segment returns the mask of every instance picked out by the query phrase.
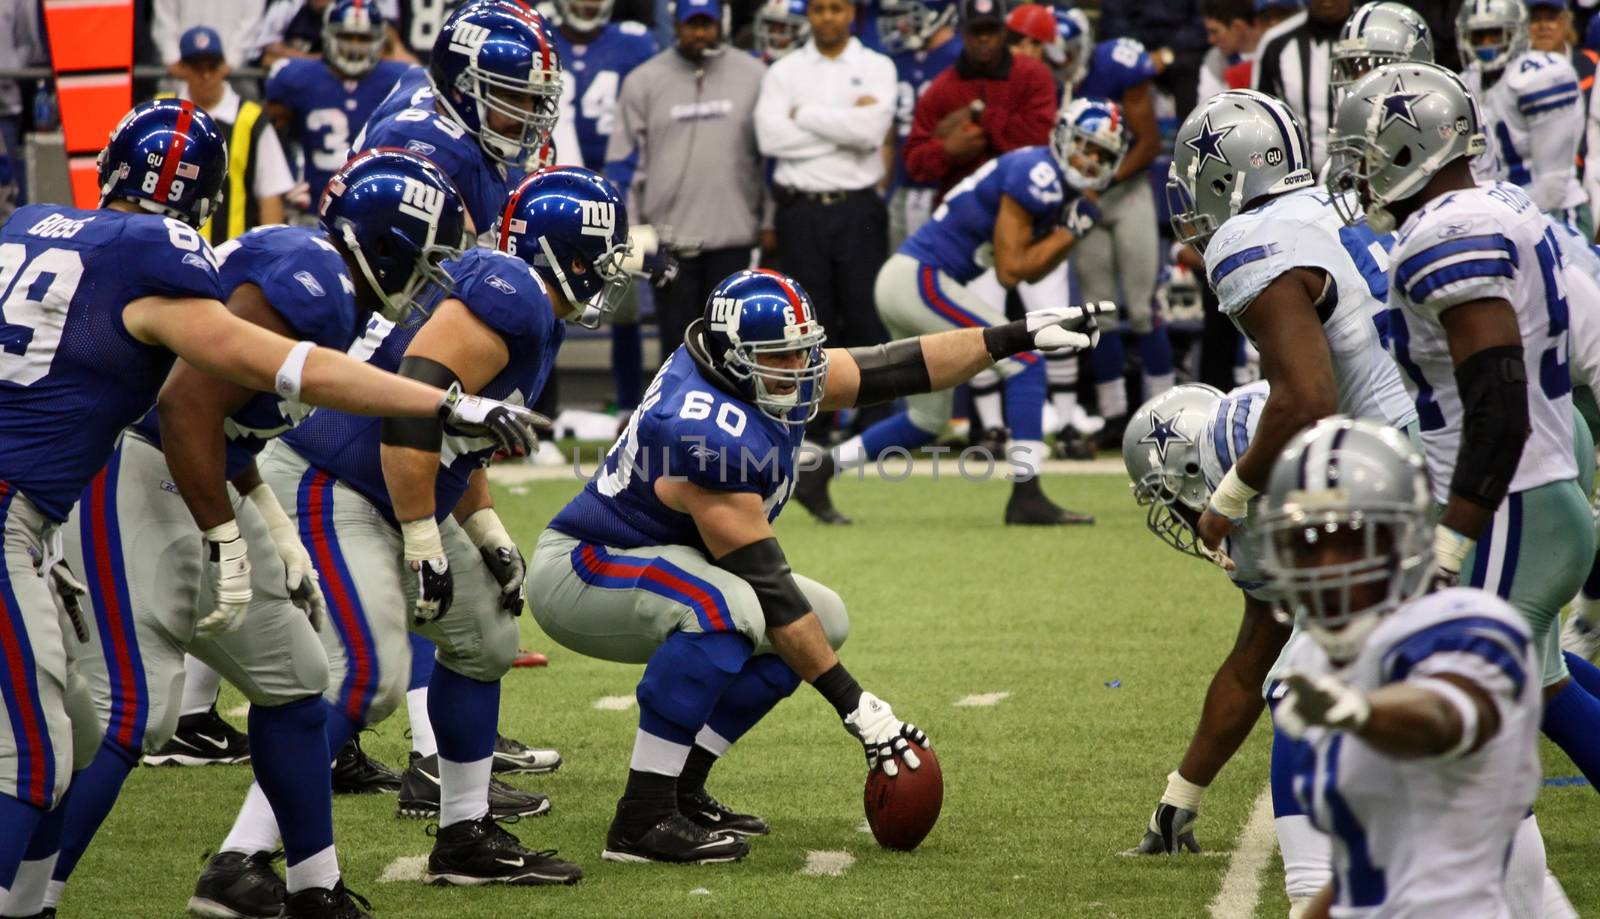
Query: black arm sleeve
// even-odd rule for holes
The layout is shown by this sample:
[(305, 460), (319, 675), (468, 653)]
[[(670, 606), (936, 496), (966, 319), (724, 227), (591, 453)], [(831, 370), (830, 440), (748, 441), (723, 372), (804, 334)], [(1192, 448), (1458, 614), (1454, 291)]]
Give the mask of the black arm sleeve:
[[(385, 417), (381, 424), (380, 442), (385, 445), (437, 452), (442, 445), (443, 423), (439, 418)], [(400, 376), (415, 379), (445, 389), (459, 382), (457, 375), (445, 365), (427, 358), (409, 356), (404, 358), (398, 372)]]
[(848, 352), (855, 361), (860, 371), (860, 379), (856, 402), (856, 406), (867, 406), (891, 402), (904, 396), (930, 392), (932, 387), (920, 338), (909, 338), (869, 347), (849, 348)]
[(1474, 353), (1456, 367), (1455, 375), (1464, 410), (1464, 418), (1460, 451), (1451, 484), (1451, 493), (1484, 507), (1496, 508), (1506, 496), (1522, 455), (1529, 428), (1526, 373), (1521, 346), (1504, 346), (1484, 349)]
[(811, 612), (809, 602), (794, 579), (784, 554), (775, 537), (769, 537), (733, 551), (716, 560), (716, 565), (744, 579), (752, 586), (761, 605), (764, 619), (768, 626), (786, 625), (802, 618)]

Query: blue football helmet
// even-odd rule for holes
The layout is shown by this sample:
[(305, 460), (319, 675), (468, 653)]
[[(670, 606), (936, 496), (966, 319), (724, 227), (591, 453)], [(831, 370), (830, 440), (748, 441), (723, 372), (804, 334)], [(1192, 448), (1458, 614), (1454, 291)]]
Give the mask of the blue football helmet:
[(799, 48), (810, 38), (810, 25), (806, 15), (807, 0), (765, 0), (757, 14), (754, 26), (755, 43), (764, 60), (770, 63)]
[(1094, 36), (1092, 26), (1087, 17), (1081, 10), (1054, 8), (1058, 35), (1061, 39), (1060, 59), (1050, 61), (1069, 88), (1074, 86), (1086, 76), (1094, 45)]
[(958, 4), (953, 0), (882, 0), (877, 19), (879, 37), (884, 53), (889, 54), (921, 50), (929, 38), (940, 29), (955, 22)]
[(622, 264), (629, 251), (627, 214), (623, 199), (612, 184), (595, 172), (571, 165), (543, 169), (524, 178), (512, 192), (494, 229), (497, 249), (522, 258), (534, 268), (547, 287), (558, 288), (577, 311), (574, 321), (588, 328), (597, 328), (619, 305), (631, 282)]
[(346, 76), (359, 78), (370, 72), (380, 60), (385, 40), (385, 22), (374, 0), (335, 0), (325, 10), (322, 34), (324, 59), (333, 69)]
[[(793, 279), (770, 269), (743, 270), (723, 280), (710, 294), (699, 329), (692, 327), (688, 336), (691, 354), (727, 387), (755, 405), (769, 417), (786, 425), (802, 425), (817, 417), (822, 402), (830, 359), (822, 346), (826, 335), (808, 294)], [(772, 364), (773, 356), (799, 360), (794, 366)]]
[(163, 99), (139, 103), (118, 123), (97, 160), (101, 208), (113, 200), (128, 200), (149, 211), (171, 217), (198, 228), (220, 207), (222, 185), (227, 175), (228, 153), (225, 138), (210, 115), (187, 100)]
[[(487, 157), (505, 165), (519, 169), (551, 133), (557, 121), (562, 84), (560, 59), (541, 19), (504, 3), (468, 6), (446, 22), (435, 41), (428, 74), (437, 99), (449, 116), (477, 140)], [(491, 114), (511, 123), (510, 129), (498, 129), (491, 125)]]
[(433, 291), (423, 292), (429, 285), (448, 293), (451, 281), (441, 264), (460, 255), (468, 243), (466, 207), (456, 185), (433, 163), (401, 148), (376, 148), (354, 157), (329, 180), (319, 205), (321, 228), (350, 252), (368, 286), (380, 295), (380, 316), (399, 323), (439, 302)]
[(1129, 132), (1120, 105), (1105, 99), (1081, 98), (1072, 100), (1059, 111), (1050, 143), (1052, 154), (1063, 170), (1070, 185), (1078, 191), (1102, 191), (1109, 186), (1131, 143)]

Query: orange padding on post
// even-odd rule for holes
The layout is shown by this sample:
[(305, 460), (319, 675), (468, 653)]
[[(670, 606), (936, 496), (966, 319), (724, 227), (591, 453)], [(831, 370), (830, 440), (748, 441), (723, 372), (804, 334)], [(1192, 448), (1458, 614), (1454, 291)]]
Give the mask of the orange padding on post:
[(69, 173), (73, 196), (73, 206), (85, 209), (91, 209), (97, 206), (99, 198), (99, 189), (96, 159), (93, 155), (69, 158)]
[(113, 128), (132, 106), (132, 80), (127, 72), (86, 76), (61, 75), (56, 82), (66, 149), (69, 154), (96, 153), (104, 147)]
[(57, 73), (88, 70), (127, 69), (132, 67), (134, 8), (132, 0), (44, 0), (45, 23), (49, 33), (53, 67)]

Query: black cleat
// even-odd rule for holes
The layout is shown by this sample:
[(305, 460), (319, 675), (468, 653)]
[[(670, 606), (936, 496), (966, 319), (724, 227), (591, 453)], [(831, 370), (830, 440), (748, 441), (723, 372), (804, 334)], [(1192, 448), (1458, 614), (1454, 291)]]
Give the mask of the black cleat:
[(203, 766), (207, 765), (248, 763), (250, 758), (248, 737), (221, 718), (214, 706), (205, 713), (181, 716), (176, 731), (171, 739), (155, 752), (144, 756), (143, 761), (146, 765)]
[(723, 805), (705, 791), (701, 790), (678, 798), (678, 810), (693, 823), (709, 832), (731, 834), (743, 837), (764, 836), (771, 832), (768, 823), (758, 816), (738, 813)]
[(740, 860), (749, 853), (749, 845), (741, 836), (709, 832), (681, 814), (674, 814), (651, 826), (640, 828), (624, 827), (615, 819), (610, 827), (602, 857), (607, 860), (632, 863), (660, 862), (681, 864), (730, 862)]
[(371, 908), (370, 902), (348, 890), (341, 879), (333, 888), (310, 888), (289, 894), (278, 919), (372, 919), (365, 910)]
[(265, 851), (248, 854), (224, 851), (211, 856), (186, 907), (191, 915), (213, 919), (274, 919), (279, 916), (287, 896), (286, 886), (271, 867), (271, 862), (282, 853)]
[(357, 737), (350, 740), (338, 753), (332, 767), (332, 790), (336, 794), (395, 793), (401, 788), (401, 774), (395, 770), (365, 754)]
[(811, 514), (817, 522), (830, 525), (849, 525), (853, 520), (840, 512), (833, 504), (829, 490), (830, 483), (835, 473), (835, 465), (829, 452), (822, 450), (820, 464), (814, 469), (805, 469), (798, 472), (793, 498)]
[(461, 821), (448, 827), (437, 828), (435, 843), (429, 856), (424, 881), (433, 885), (477, 886), (492, 884), (527, 886), (577, 883), (583, 876), (581, 868), (574, 864), (555, 858), (556, 850), (534, 851), (523, 847), (518, 839), (496, 823), (491, 815), (477, 820)]
[[(421, 758), (413, 750), (409, 766), (402, 776), (397, 805), (397, 816), (421, 819), (437, 819), (440, 807), (440, 774), (437, 754)], [(490, 816), (495, 819), (544, 815), (552, 807), (546, 795), (522, 791), (498, 780), (491, 779), (489, 789)]]
[(1037, 478), (1014, 483), (1012, 494), (1005, 509), (1004, 519), (1005, 525), (1062, 525), (1094, 523), (1094, 517), (1064, 509), (1050, 501), (1039, 486)]
[(1095, 443), (1069, 424), (1056, 433), (1053, 455), (1058, 459), (1085, 461), (1096, 459)]
[(558, 751), (548, 748), (534, 748), (502, 735), (497, 735), (493, 753), (492, 770), (498, 774), (533, 774), (553, 772), (560, 767), (562, 760)]

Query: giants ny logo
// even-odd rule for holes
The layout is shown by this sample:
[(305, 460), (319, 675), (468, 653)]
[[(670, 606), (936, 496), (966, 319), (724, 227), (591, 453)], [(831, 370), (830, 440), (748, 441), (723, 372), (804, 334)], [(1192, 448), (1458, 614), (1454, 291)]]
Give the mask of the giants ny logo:
[(430, 186), (410, 177), (404, 177), (405, 188), (402, 202), (399, 208), (401, 212), (429, 222), (434, 221), (441, 213), (444, 200), (444, 190)]
[(711, 304), (710, 327), (714, 330), (737, 334), (740, 314), (740, 303), (736, 298), (726, 297), (714, 297)]
[(613, 203), (604, 201), (580, 201), (582, 221), (582, 235), (591, 235), (609, 239), (614, 231), (615, 223), (615, 208)]
[(480, 25), (469, 23), (458, 24), (452, 35), (449, 50), (453, 52), (465, 54), (474, 58), (478, 49), (488, 40), (490, 33), (488, 28)]

